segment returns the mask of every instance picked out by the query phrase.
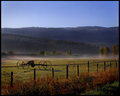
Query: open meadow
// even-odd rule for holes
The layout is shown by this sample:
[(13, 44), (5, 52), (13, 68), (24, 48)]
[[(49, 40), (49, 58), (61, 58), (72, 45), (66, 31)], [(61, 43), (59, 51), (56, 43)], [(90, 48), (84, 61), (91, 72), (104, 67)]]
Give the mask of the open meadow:
[[(11, 72), (13, 72), (13, 75), (14, 81), (20, 80), (22, 81), (26, 81), (32, 78), (34, 78), (34, 69), (36, 69), (36, 79), (40, 77), (44, 77), (44, 78), (48, 77), (52, 77), (52, 68), (54, 68), (54, 78), (66, 78), (66, 65), (68, 65), (68, 78), (72, 77), (73, 76), (77, 76), (77, 65), (79, 65), (79, 74), (83, 72), (88, 72), (88, 60), (89, 62), (89, 70), (90, 74), (92, 72), (97, 72), (97, 63), (98, 65), (98, 72), (103, 71), (104, 71), (104, 61), (107, 61), (106, 64), (108, 70), (110, 67), (110, 60), (111, 62), (111, 67), (112, 67), (116, 68), (116, 64), (117, 62), (117, 68), (120, 68), (118, 66), (119, 66), (118, 59), (58, 59), (54, 58), (52, 59), (42, 59), (42, 62), (43, 61), (47, 61), (51, 62), (46, 64), (49, 66), (43, 66), (39, 65), (34, 67), (29, 66), (19, 67), (15, 67), (17, 66), (17, 62), (21, 60), (2, 60), (1, 69), (2, 70), (1, 73), (2, 83), (0, 84), (4, 85), (2, 84), (6, 85), (10, 84), (11, 76)], [(36, 59), (34, 63), (37, 64), (41, 61), (41, 59)], [(26, 60), (22, 60), (26, 63), (27, 63), (28, 59), (24, 59)], [(5, 68), (2, 66), (14, 66), (12, 67), (5, 67)], [(51, 66), (48, 65), (53, 65)], [(115, 61), (112, 61), (113, 60)]]
[[(19, 95), (17, 94), (26, 95), (33, 94), (40, 95), (44, 95), (49, 94), (53, 95), (58, 94), (79, 94), (77, 95), (84, 94), (98, 94), (100, 93), (98, 92), (103, 92), (99, 94), (109, 94), (101, 91), (101, 90), (97, 92), (97, 91), (94, 90), (89, 92), (89, 90), (96, 88), (98, 88), (95, 86), (101, 85), (108, 84), (115, 81), (119, 81), (118, 80), (119, 62), (118, 59), (82, 59), (57, 59), (55, 58), (51, 59), (42, 59), (43, 62), (44, 61), (49, 61), (48, 65), (53, 65), (51, 66), (46, 66), (48, 67), (40, 66), (40, 64), (38, 68), (38, 66), (33, 67), (29, 66), (20, 67), (22, 66), (17, 67), (17, 62), (21, 60), (7, 60), (3, 59), (2, 62), (2, 70), (1, 77), (2, 83), (1, 81), (2, 87), (2, 94), (8, 94)], [(13, 87), (11, 87), (11, 72), (13, 72)], [(66, 79), (66, 67), (68, 64), (68, 79)], [(34, 77), (34, 69), (36, 69), (36, 82), (35, 84)], [(37, 64), (41, 61), (41, 59), (36, 59), (34, 63)], [(52, 67), (54, 70), (54, 79), (52, 76)], [(26, 63), (30, 60), (25, 58), (24, 63)], [(118, 87), (118, 83), (120, 82), (117, 82), (115, 86), (117, 89)], [(79, 64), (79, 77), (78, 74), (78, 67), (77, 67)], [(113, 91), (111, 88), (111, 94), (115, 93), (116, 92), (112, 92)], [(88, 60), (89, 62), (89, 73), (88, 70)], [(108, 89), (109, 86), (107, 85), (104, 87)], [(56, 85), (57, 86), (61, 88), (62, 89), (57, 89)], [(105, 65), (104, 66), (104, 61), (107, 64)], [(97, 63), (98, 65), (98, 71), (97, 68)], [(24, 87), (28, 89), (23, 89)], [(109, 90), (105, 91), (108, 92), (109, 92)], [(12, 66), (14, 67), (9, 67)], [(78, 85), (81, 84), (83, 85)]]

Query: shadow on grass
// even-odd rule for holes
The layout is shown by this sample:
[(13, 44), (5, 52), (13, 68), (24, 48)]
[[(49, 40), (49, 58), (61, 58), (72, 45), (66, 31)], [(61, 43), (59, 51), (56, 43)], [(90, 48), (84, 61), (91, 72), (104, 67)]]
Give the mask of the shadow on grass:
[(94, 90), (88, 91), (90, 92), (83, 93), (83, 95), (118, 95), (119, 91), (119, 82), (115, 82), (111, 84), (107, 84), (100, 87)]

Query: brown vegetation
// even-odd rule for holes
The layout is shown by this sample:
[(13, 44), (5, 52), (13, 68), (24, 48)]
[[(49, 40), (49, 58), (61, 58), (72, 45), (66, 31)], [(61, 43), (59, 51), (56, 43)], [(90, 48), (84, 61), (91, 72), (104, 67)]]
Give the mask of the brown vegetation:
[(105, 71), (97, 73), (91, 73), (85, 72), (81, 74), (80, 75), (79, 77), (73, 76), (74, 77), (67, 80), (68, 79), (53, 79), (50, 77), (44, 78), (40, 78), (35, 81), (31, 79), (26, 82), (17, 81), (15, 82), (13, 87), (9, 86), (2, 86), (2, 93), (6, 95), (49, 95), (72, 94), (79, 94), (84, 92), (98, 87), (105, 84), (114, 82), (119, 80), (119, 73), (118, 69), (114, 68), (112, 68)]

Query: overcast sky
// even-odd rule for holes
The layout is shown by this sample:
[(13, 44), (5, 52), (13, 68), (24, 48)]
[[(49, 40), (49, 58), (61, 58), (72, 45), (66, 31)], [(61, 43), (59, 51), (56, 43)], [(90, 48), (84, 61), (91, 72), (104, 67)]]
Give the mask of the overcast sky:
[(2, 1), (2, 18), (1, 16), (2, 24), (2, 28), (7, 27), (12, 28), (31, 27), (68, 27), (87, 26), (96, 26), (111, 27), (118, 26), (119, 20), (119, 10), (118, 1)]

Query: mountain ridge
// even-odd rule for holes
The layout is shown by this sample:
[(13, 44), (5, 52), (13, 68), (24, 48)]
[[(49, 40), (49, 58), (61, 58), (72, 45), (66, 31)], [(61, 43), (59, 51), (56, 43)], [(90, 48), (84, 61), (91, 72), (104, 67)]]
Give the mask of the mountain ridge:
[(105, 28), (107, 27), (102, 27), (96, 26), (98, 27), (92, 26), (93, 27), (87, 26), (89, 27), (77, 27), (71, 28), (73, 27), (67, 28), (46, 28), (36, 27), (20, 28), (2, 28), (2, 33), (4, 33), (20, 35), (33, 37), (46, 38), (54, 40), (59, 40), (72, 41), (76, 42), (93, 43), (106, 43), (106, 45), (110, 45), (109, 44), (113, 45), (118, 43), (118, 40), (119, 36), (118, 38), (119, 27), (113, 27)]
[[(45, 39), (30, 37), (17, 35), (9, 34), (2, 34), (2, 51), (5, 52), (10, 50), (15, 52), (19, 52), (23, 53), (27, 52), (31, 53), (38, 52), (42, 50), (46, 51), (51, 52), (54, 50), (58, 51), (65, 52), (69, 50), (71, 50), (72, 53), (77, 54), (75, 53), (79, 54), (78, 53), (82, 55), (85, 54), (98, 54), (99, 47), (91, 44), (82, 43), (78, 42), (71, 42), (60, 40), (55, 40)], [(88, 49), (89, 47), (89, 51)]]

